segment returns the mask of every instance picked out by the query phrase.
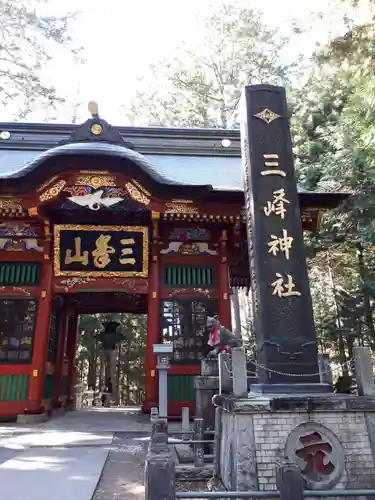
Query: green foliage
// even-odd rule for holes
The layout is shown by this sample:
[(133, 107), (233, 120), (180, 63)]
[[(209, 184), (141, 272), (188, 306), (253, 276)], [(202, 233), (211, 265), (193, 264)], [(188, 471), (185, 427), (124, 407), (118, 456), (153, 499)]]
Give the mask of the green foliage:
[(140, 404), (144, 398), (145, 380), (145, 370), (144, 366), (146, 349), (147, 321), (146, 316), (131, 314), (92, 314), (80, 316), (77, 357), (78, 369), (82, 379), (88, 386), (93, 385), (99, 390), (104, 381), (104, 373), (101, 369), (101, 351), (100, 346), (95, 337), (102, 329), (102, 323), (109, 320), (118, 321), (120, 325), (119, 330), (125, 336), (119, 345), (117, 353), (117, 385), (119, 386), (120, 400), (123, 404)]
[(350, 357), (353, 344), (374, 346), (375, 335), (373, 315), (375, 284), (374, 266), (375, 218), (375, 129), (374, 125), (375, 109), (375, 80), (373, 70), (375, 59), (374, 22), (361, 26), (355, 27), (343, 37), (334, 40), (315, 55), (313, 72), (306, 86), (300, 93), (294, 121), (294, 136), (299, 182), (308, 189), (319, 191), (345, 191), (351, 193), (348, 201), (338, 209), (325, 215), (319, 234), (310, 236), (307, 241), (316, 323), (322, 345), (338, 356), (341, 362), (345, 361), (345, 355)]
[(19, 106), (18, 118), (25, 118), (36, 102), (41, 105), (52, 106), (63, 101), (56, 93), (54, 88), (44, 83), (41, 72), (46, 64), (56, 53), (56, 47), (62, 47), (72, 51), (74, 57), (79, 53), (71, 47), (71, 41), (68, 35), (68, 26), (73, 17), (72, 13), (58, 17), (42, 15), (40, 11), (45, 2), (41, 0), (35, 0), (28, 2), (21, 0), (0, 0), (0, 59), (1, 63), (0, 78), (0, 103), (4, 106), (10, 103), (18, 102)]
[(126, 111), (128, 118), (133, 125), (174, 126), (184, 127), (229, 128), (238, 127), (238, 109), (243, 86), (252, 83), (279, 83), (287, 81), (287, 70), (292, 71), (280, 62), (280, 52), (288, 41), (264, 25), (258, 12), (250, 8), (243, 7), (241, 2), (235, 2), (231, 5), (224, 3), (213, 7), (210, 13), (199, 18), (196, 35), (191, 43), (178, 46), (174, 58), (161, 61), (150, 68), (150, 74), (139, 81), (139, 89), (134, 100)]

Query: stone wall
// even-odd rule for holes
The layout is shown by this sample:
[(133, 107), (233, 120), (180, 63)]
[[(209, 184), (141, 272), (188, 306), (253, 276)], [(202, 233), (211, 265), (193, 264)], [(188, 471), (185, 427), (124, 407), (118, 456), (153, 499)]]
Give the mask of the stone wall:
[[(297, 403), (298, 408), (287, 411), (271, 409), (274, 405), (272, 400), (257, 401), (243, 400), (222, 405), (222, 431), (220, 455), (220, 476), (226, 490), (262, 489), (260, 490), (276, 489), (276, 465), (287, 456), (286, 445), (288, 437), (293, 430), (304, 423), (311, 429), (320, 424), (333, 433), (338, 440), (337, 445), (331, 455), (336, 454), (334, 464), (338, 466), (341, 459), (342, 471), (333, 485), (310, 486), (316, 489), (345, 488), (350, 489), (359, 488), (375, 488), (375, 477), (373, 431), (375, 427), (375, 408), (365, 410), (350, 408), (349, 397), (346, 404), (342, 404), (343, 399), (339, 396), (331, 396), (334, 400), (335, 408), (321, 408), (310, 411), (308, 400), (305, 406)], [(278, 407), (283, 398), (278, 398)], [(358, 408), (358, 396), (356, 405)]]

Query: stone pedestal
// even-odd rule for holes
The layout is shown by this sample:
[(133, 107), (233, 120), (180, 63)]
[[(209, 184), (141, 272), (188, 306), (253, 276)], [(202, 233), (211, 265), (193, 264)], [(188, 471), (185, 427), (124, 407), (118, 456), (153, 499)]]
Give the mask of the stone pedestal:
[(269, 396), (262, 395), (241, 399), (223, 395), (215, 397), (215, 403), (220, 407), (221, 423), (221, 433), (219, 475), (222, 483), (227, 490), (263, 490), (276, 489), (276, 464), (285, 459), (298, 465), (303, 473), (306, 489), (356, 489), (375, 488), (375, 398), (363, 396), (329, 395), (295, 396), (291, 395)]
[(215, 410), (212, 401), (213, 396), (219, 392), (219, 380), (218, 361), (215, 357), (214, 359), (203, 359), (201, 362), (201, 375), (196, 377), (195, 378), (194, 386), (196, 397), (196, 410), (195, 414), (197, 418), (203, 418), (203, 429), (205, 430), (209, 429), (214, 430)]

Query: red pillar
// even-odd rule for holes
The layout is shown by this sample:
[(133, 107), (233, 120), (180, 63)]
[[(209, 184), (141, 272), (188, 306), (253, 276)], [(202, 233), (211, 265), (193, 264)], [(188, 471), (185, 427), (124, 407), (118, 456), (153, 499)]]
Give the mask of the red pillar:
[(65, 342), (67, 322), (67, 311), (65, 307), (61, 308), (60, 316), (58, 338), (57, 352), (55, 365), (54, 382), (53, 407), (60, 407), (61, 405), (59, 400), (61, 393), (61, 382), (63, 370), (64, 356)]
[(231, 330), (231, 314), (230, 291), (230, 281), (228, 259), (228, 252), (227, 243), (228, 241), (227, 230), (223, 230), (220, 241), (220, 255), (219, 272), (218, 287), (219, 295), (218, 293), (219, 301), (219, 313), (220, 323)]
[(26, 413), (42, 413), (44, 410), (42, 403), (45, 382), (47, 357), (52, 303), (52, 287), (53, 269), (50, 251), (50, 240), (49, 225), (45, 224), (45, 234), (46, 238), (45, 243), (44, 260), (42, 268), (41, 285), (40, 297), (38, 301), (38, 305), (35, 330), (35, 336), (32, 365), (32, 369), (29, 386), (28, 397), (26, 405)]
[(68, 323), (67, 328), (67, 344), (68, 372), (68, 397), (67, 401), (70, 405), (74, 399), (74, 387), (76, 375), (75, 370), (75, 363), (76, 349), (78, 329), (78, 315), (74, 312), (68, 312), (67, 319)]
[(153, 233), (152, 256), (150, 265), (149, 278), (148, 308), (147, 325), (147, 335), (146, 358), (145, 362), (146, 368), (146, 391), (145, 400), (142, 408), (144, 412), (149, 412), (152, 407), (157, 405), (158, 396), (157, 391), (156, 357), (153, 352), (153, 344), (160, 343), (160, 270), (159, 247), (159, 223), (160, 213), (156, 212), (152, 212), (153, 228)]

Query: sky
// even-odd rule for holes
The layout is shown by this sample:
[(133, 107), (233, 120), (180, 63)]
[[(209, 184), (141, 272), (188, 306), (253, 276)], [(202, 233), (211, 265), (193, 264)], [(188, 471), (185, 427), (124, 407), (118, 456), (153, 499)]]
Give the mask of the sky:
[[(121, 106), (135, 92), (137, 76), (144, 74), (150, 64), (172, 54), (176, 46), (183, 41), (193, 40), (197, 28), (195, 19), (196, 13), (204, 13), (210, 4), (221, 3), (220, 0), (189, 0), (185, 3), (172, 0), (139, 0), (132, 2), (121, 0), (107, 0), (103, 2), (88, 0), (49, 0), (44, 7), (47, 13), (63, 13), (68, 10), (81, 12), (72, 26), (71, 33), (76, 45), (84, 47), (84, 55), (86, 62), (80, 66), (73, 65), (69, 57), (58, 55), (43, 69), (44, 77), (55, 86), (61, 95), (66, 95), (70, 104), (58, 114), (58, 121), (71, 122), (72, 108), (75, 102), (83, 102), (79, 109), (78, 117), (80, 121), (87, 118), (87, 103), (91, 100), (97, 100), (102, 117), (116, 125), (121, 125), (123, 113)], [(311, 25), (311, 16), (319, 12), (324, 12), (323, 20), (314, 23), (314, 29), (291, 44), (284, 57), (293, 59), (300, 51), (310, 55), (318, 41), (323, 43), (331, 36), (340, 32), (342, 24), (335, 8), (335, 0), (314, 0), (312, 8), (306, 0), (247, 0), (244, 4), (257, 8), (263, 12), (265, 22), (269, 27), (278, 28), (284, 33), (289, 33), (292, 19), (306, 29)], [(45, 110), (35, 114), (29, 120), (39, 121), (45, 118)], [(362, 15), (360, 11), (356, 11), (357, 18)], [(3, 115), (2, 121), (11, 118)]]

